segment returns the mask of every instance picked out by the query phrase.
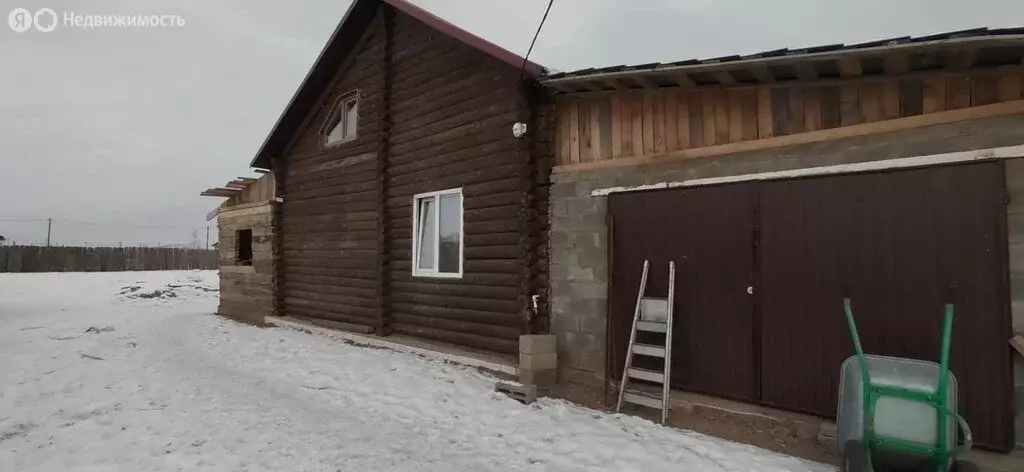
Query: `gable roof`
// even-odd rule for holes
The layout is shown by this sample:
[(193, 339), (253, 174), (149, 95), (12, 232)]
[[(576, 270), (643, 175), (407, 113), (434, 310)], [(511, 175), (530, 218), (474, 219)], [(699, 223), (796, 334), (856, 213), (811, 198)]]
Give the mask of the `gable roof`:
[[(429, 27), (517, 69), (523, 66), (524, 58), (467, 31), (405, 0), (354, 0), (323, 49), (312, 67), (249, 166), (260, 168), (270, 168), (270, 157), (283, 151), (294, 129), (299, 126), (316, 104), (321, 92), (329, 83), (357, 44), (365, 29), (373, 19), (378, 7), (382, 4), (387, 4), (399, 11), (420, 21)], [(536, 78), (544, 74), (547, 70), (535, 63), (527, 60), (524, 71), (529, 77)]]

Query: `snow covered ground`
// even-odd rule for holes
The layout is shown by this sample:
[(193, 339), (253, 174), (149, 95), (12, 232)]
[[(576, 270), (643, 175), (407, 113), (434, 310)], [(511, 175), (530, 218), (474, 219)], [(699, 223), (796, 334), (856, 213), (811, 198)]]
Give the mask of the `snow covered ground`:
[(216, 272), (176, 272), (0, 274), (0, 470), (5, 471), (516, 471), (606, 470), (611, 471), (824, 471), (832, 468), (690, 432), (665, 428), (642, 419), (602, 413), (548, 398), (528, 407), (493, 392), (493, 380), (473, 370), (408, 354), (351, 346), (319, 336), (283, 329), (261, 329), (233, 323), (212, 315), (216, 305)]

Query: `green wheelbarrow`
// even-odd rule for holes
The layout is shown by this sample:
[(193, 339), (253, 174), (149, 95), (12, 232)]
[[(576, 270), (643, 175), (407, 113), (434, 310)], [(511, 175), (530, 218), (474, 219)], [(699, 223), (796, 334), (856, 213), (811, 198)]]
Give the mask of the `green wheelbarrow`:
[[(918, 471), (943, 472), (950, 471), (977, 472), (977, 466), (957, 457), (969, 450), (972, 444), (971, 430), (963, 417), (956, 412), (957, 398), (957, 380), (948, 367), (954, 309), (952, 304), (945, 304), (940, 363), (909, 359), (864, 354), (852, 312), (850, 298), (844, 300), (845, 314), (856, 352), (842, 364), (840, 381), (837, 426), (837, 444), (842, 460), (841, 470), (845, 472)], [(962, 430), (962, 444), (957, 442), (957, 429)]]

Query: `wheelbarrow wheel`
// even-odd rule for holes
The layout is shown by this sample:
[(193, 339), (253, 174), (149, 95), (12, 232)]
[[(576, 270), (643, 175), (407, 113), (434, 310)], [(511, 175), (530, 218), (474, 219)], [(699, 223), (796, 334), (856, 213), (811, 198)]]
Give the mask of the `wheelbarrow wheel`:
[(843, 455), (840, 467), (840, 472), (871, 472), (867, 470), (867, 452), (862, 442), (855, 440), (850, 440), (845, 443), (843, 450)]

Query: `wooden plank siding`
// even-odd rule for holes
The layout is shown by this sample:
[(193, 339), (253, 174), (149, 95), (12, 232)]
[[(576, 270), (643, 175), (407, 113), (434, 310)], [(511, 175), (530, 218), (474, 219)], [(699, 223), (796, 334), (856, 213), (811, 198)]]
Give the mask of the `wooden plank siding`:
[[(800, 133), (1018, 100), (1024, 99), (1024, 73), (1008, 71), (996, 74), (965, 75), (956, 77), (892, 78), (831, 84), (724, 88), (681, 92), (677, 89), (614, 92), (603, 94), (587, 94), (556, 97), (556, 116), (593, 113), (593, 103), (611, 103), (609, 120), (615, 135), (611, 149), (589, 154), (588, 162), (644, 156), (657, 156), (688, 149), (784, 136)], [(560, 166), (580, 162), (569, 158), (579, 152), (576, 146), (559, 135), (556, 150), (556, 163)], [(672, 124), (676, 125), (673, 132), (667, 130)]]
[[(284, 314), (375, 327), (379, 334), (398, 333), (510, 354), (517, 350), (519, 335), (547, 328), (531, 326), (523, 314), (528, 295), (539, 294), (546, 300), (546, 246), (547, 178), (557, 153), (577, 162), (592, 162), (612, 153), (614, 124), (611, 100), (582, 102), (570, 108), (547, 106), (536, 111), (529, 137), (518, 141), (511, 136), (512, 125), (530, 113), (519, 84), (518, 70), (434, 30), (413, 17), (395, 11), (385, 20), (380, 18), (368, 27), (364, 42), (330, 87), (320, 107), (284, 157), (287, 178), (283, 180), (282, 228), (284, 271)], [(463, 189), (464, 275), (459, 279), (412, 277), (413, 195), (455, 188)], [(322, 126), (334, 101), (356, 90), (359, 95), (358, 138), (335, 147), (323, 147)], [(524, 175), (521, 163), (528, 162), (531, 170)], [(538, 317), (546, 317), (546, 306), (542, 306)]]
[(224, 201), (222, 208), (251, 203), (260, 203), (272, 200), (276, 197), (275, 190), (276, 182), (272, 171), (262, 175), (257, 179), (236, 195)]

